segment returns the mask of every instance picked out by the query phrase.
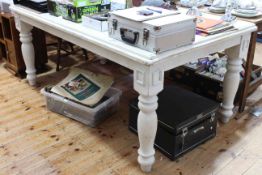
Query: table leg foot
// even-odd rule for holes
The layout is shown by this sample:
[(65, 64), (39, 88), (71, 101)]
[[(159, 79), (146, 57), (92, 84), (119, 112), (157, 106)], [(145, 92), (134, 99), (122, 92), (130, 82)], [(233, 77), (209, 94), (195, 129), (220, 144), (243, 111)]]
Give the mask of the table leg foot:
[(152, 172), (151, 171), (152, 169), (152, 165), (140, 165), (141, 170), (146, 173)]
[(226, 109), (222, 107), (221, 107), (219, 111), (218, 112), (220, 117), (220, 121), (223, 123), (228, 123), (232, 117), (233, 116), (233, 112), (232, 109)]
[(27, 80), (29, 84), (29, 85), (34, 86), (36, 86), (36, 77), (35, 73), (29, 74), (31, 73), (27, 73)]

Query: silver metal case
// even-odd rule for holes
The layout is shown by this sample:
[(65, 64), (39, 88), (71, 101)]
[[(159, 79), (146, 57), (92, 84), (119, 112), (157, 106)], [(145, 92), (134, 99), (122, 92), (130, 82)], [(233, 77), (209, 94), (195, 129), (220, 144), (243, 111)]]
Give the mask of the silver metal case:
[(155, 19), (151, 19), (143, 21), (137, 21), (122, 17), (118, 13), (118, 15), (111, 13), (109, 20), (109, 27), (108, 29), (110, 37), (123, 41), (128, 44), (135, 46), (148, 51), (158, 53), (177, 48), (186, 45), (190, 44), (195, 41), (196, 18), (194, 17), (180, 14), (161, 17)]

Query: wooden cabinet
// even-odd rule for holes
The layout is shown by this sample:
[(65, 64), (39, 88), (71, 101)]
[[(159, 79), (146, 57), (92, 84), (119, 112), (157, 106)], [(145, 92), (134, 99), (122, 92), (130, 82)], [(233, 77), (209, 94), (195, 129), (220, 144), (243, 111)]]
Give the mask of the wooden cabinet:
[[(15, 25), (14, 16), (10, 13), (1, 13), (0, 16), (0, 59), (4, 59), (5, 61), (5, 67), (15, 75), (22, 76), (26, 75), (25, 74), (25, 66), (22, 55), (21, 50), (21, 43), (19, 39), (19, 33), (15, 27)], [(47, 54), (45, 37), (45, 33), (39, 29), (35, 28), (32, 31), (33, 36), (34, 40), (33, 39), (33, 44), (35, 48), (35, 56), (36, 60), (35, 62), (37, 71), (40, 72), (44, 70), (45, 68), (45, 64), (47, 61)]]
[(7, 54), (6, 50), (5, 43), (4, 41), (0, 39), (0, 61), (4, 60), (2, 59), (6, 60), (7, 58)]
[(0, 19), (0, 61), (4, 60), (2, 59), (7, 59), (6, 45), (5, 44), (3, 33), (2, 25), (1, 18)]

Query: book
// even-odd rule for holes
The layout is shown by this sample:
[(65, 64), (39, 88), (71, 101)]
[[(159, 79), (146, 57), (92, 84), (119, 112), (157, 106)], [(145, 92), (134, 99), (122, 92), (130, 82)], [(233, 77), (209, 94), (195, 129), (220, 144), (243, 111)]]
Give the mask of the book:
[(71, 69), (69, 74), (66, 78), (61, 81), (56, 85), (51, 88), (51, 92), (55, 93), (64, 97), (66, 97), (73, 100), (89, 106), (92, 106), (99, 102), (103, 97), (104, 95), (111, 86), (113, 82), (113, 78), (109, 76), (101, 74), (96, 74), (92, 72), (76, 68), (72, 68), (74, 69)]
[(198, 16), (197, 21), (196, 27), (199, 29), (205, 30), (209, 28), (213, 27), (219, 24), (223, 23), (223, 20), (213, 19), (203, 17), (199, 17)]
[(215, 26), (205, 30), (199, 29), (197, 29), (197, 30), (210, 35), (220, 33), (224, 31), (226, 31), (230, 29), (234, 29), (233, 25), (229, 23), (225, 22), (220, 24), (219, 24)]
[(235, 30), (234, 26), (231, 23), (220, 20), (214, 19), (210, 19), (202, 17), (199, 17), (198, 20), (197, 24), (197, 28), (196, 28), (199, 34), (199, 35), (203, 36), (216, 34), (219, 33), (226, 31), (233, 30)]

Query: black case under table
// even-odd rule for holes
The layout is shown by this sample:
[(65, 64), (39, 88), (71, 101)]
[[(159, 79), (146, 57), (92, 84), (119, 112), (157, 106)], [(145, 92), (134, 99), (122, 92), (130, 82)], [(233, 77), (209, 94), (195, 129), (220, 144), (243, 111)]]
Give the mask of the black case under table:
[[(155, 146), (168, 157), (172, 160), (176, 159), (179, 156), (216, 135), (216, 129), (217, 121), (216, 112), (219, 106), (218, 103), (187, 90), (183, 89), (173, 86), (169, 86), (164, 88), (164, 90), (157, 96), (159, 97), (158, 102), (159, 105), (157, 110), (158, 120), (158, 125), (156, 137), (155, 142)], [(137, 98), (130, 103), (129, 108), (130, 111), (129, 116), (129, 129), (137, 134), (137, 119), (139, 110), (137, 105), (138, 101)]]

